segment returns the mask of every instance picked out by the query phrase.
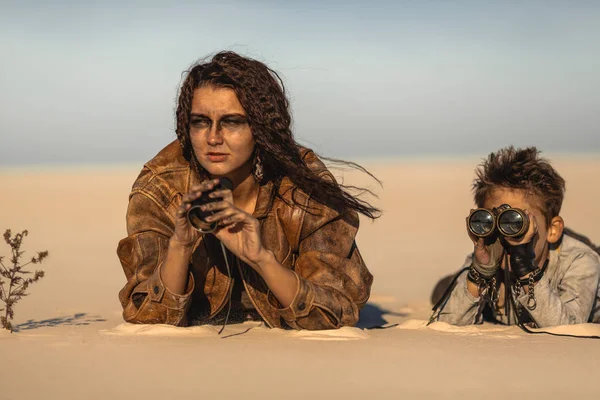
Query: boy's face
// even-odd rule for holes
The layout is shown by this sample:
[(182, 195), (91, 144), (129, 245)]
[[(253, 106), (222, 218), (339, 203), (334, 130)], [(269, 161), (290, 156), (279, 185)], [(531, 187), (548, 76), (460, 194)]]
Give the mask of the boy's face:
[[(537, 231), (533, 236), (533, 242), (535, 247), (536, 261), (536, 265), (542, 267), (548, 255), (548, 242), (555, 241), (553, 235), (549, 235), (548, 227), (544, 216), (535, 201), (535, 197), (531, 195), (527, 196), (525, 190), (496, 187), (490, 193), (487, 197), (484, 203), (484, 207), (491, 209), (502, 205), (507, 204), (514, 208), (518, 208), (530, 212), (530, 218), (536, 221), (530, 221), (530, 230), (533, 226), (537, 226)], [(511, 244), (519, 244), (526, 241), (524, 239), (530, 235), (526, 235), (517, 242)]]

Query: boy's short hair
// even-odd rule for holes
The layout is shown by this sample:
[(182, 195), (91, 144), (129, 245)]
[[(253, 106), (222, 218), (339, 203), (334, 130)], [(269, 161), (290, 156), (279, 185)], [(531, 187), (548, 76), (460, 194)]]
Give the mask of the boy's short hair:
[(495, 187), (526, 190), (527, 195), (532, 195), (535, 201), (546, 218), (546, 224), (550, 223), (553, 217), (558, 216), (562, 205), (565, 189), (565, 181), (551, 165), (548, 160), (540, 157), (536, 147), (530, 147), (523, 149), (510, 146), (491, 154), (476, 168), (476, 177), (472, 186), (475, 202), (478, 207), (482, 207), (487, 197)]

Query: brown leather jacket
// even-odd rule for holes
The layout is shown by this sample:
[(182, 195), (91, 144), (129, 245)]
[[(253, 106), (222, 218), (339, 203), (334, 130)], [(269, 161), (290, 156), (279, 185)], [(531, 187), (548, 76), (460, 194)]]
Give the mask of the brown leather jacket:
[[(237, 264), (247, 294), (258, 313), (270, 327), (302, 329), (328, 329), (355, 325), (358, 319), (359, 310), (368, 300), (373, 278), (363, 261), (355, 242), (359, 221), (356, 212), (342, 215), (313, 200), (300, 190), (295, 190), (294, 201), (308, 206), (310, 211), (277, 198), (271, 203), (273, 184), (268, 183), (260, 187), (256, 208), (253, 214), (260, 222), (264, 246), (273, 252), (280, 263), (294, 271), (298, 279), (299, 288), (291, 305), (284, 309), (271, 293), (263, 280), (253, 269), (242, 263)], [(178, 142), (174, 141), (147, 163), (134, 183), (129, 199), (127, 214), (127, 236), (118, 243), (117, 253), (128, 281), (119, 294), (125, 320), (134, 323), (162, 323), (185, 326), (191, 309), (206, 322), (216, 316), (227, 304), (229, 288), (232, 283), (226, 272), (224, 260), (219, 248), (205, 245), (211, 240), (200, 237), (196, 243), (190, 263), (190, 274), (185, 295), (172, 294), (163, 284), (160, 277), (160, 269), (167, 251), (169, 239), (173, 233), (175, 213), (182, 201), (182, 197), (199, 179), (183, 156)], [(310, 168), (320, 174), (333, 178), (322, 162), (309, 149), (301, 149), (304, 160)], [(289, 179), (284, 179), (279, 189), (280, 196), (290, 202), (294, 186)]]

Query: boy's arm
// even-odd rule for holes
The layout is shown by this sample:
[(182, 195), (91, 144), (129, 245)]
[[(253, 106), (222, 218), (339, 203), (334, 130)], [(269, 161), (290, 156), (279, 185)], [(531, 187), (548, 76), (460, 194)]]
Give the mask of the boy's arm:
[[(539, 327), (586, 323), (589, 319), (598, 288), (600, 277), (600, 263), (598, 257), (591, 253), (581, 253), (564, 261), (569, 264), (567, 271), (558, 286), (558, 292), (551, 287), (548, 275), (544, 276), (534, 287), (535, 298), (537, 303), (534, 310), (529, 310), (530, 315)], [(528, 293), (522, 293), (517, 299), (527, 310)]]

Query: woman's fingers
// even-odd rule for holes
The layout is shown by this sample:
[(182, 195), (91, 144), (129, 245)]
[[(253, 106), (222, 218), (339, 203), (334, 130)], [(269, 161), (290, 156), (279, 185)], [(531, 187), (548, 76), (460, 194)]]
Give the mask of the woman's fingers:
[(200, 183), (191, 187), (189, 191), (192, 192), (204, 192), (210, 190), (216, 186), (216, 185), (220, 183), (218, 179), (213, 179), (211, 180), (207, 180)]
[(228, 217), (224, 218), (221, 220), (221, 224), (224, 226), (241, 223), (248, 220), (249, 215), (242, 212), (238, 213), (236, 213)]
[(219, 201), (215, 201), (204, 204), (199, 207), (204, 211), (216, 211), (223, 210), (229, 208), (234, 208), (233, 204), (227, 201), (223, 200)]
[(183, 196), (182, 198), (182, 202), (183, 204), (187, 204), (191, 203), (201, 196), (205, 192), (199, 191), (191, 191)]
[(176, 217), (178, 218), (182, 218), (186, 217), (188, 211), (191, 207), (191, 203), (187, 202), (182, 202), (182, 203), (178, 208), (176, 213)]
[(232, 194), (231, 190), (227, 189), (217, 189), (209, 194), (208, 197), (211, 198), (228, 198), (233, 195)]
[(192, 187), (189, 192), (182, 197), (182, 203), (190, 203), (194, 201), (198, 198), (204, 193), (211, 190), (219, 183), (218, 179), (205, 181), (201, 183)]
[(243, 223), (247, 222), (251, 216), (242, 211), (238, 209), (226, 209), (210, 216), (206, 218), (207, 222), (214, 223), (212, 222), (217, 222), (220, 227), (224, 227), (229, 226), (234, 224)]

